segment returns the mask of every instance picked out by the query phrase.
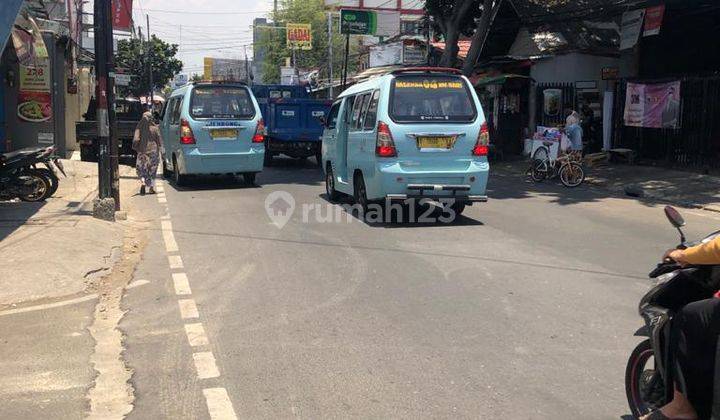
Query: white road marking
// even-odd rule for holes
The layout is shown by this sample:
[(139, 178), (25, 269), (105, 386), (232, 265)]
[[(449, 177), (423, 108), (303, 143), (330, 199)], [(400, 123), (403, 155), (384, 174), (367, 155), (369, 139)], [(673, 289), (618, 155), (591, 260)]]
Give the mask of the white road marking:
[(167, 203), (167, 199), (164, 197), (158, 197), (158, 202), (162, 204)]
[(199, 379), (204, 379), (215, 378), (220, 376), (220, 374), (215, 361), (214, 355), (210, 352), (200, 352), (196, 353), (193, 353), (193, 357)]
[(190, 295), (191, 291), (188, 279), (185, 273), (174, 273), (172, 274), (174, 285), (175, 291), (177, 295)]
[(209, 341), (206, 334), (202, 323), (195, 323), (191, 324), (186, 324), (184, 325), (187, 337), (191, 347), (205, 346), (209, 345)]
[(235, 420), (237, 417), (225, 388), (209, 388), (202, 390), (205, 397), (210, 417), (213, 420)]
[(158, 198), (166, 198), (166, 195), (162, 192), (157, 192), (157, 194), (156, 194)]
[(4, 316), (22, 313), (38, 311), (54, 308), (66, 306), (75, 304), (94, 300), (98, 298), (98, 294), (92, 294), (68, 300), (46, 304), (25, 307), (23, 308), (12, 309), (0, 311), (0, 316)]
[(194, 299), (183, 299), (178, 301), (180, 312), (183, 319), (199, 318), (199, 313), (196, 305)]
[(161, 216), (160, 220), (165, 221), (166, 221), (170, 220), (170, 216), (168, 215), (165, 215)]
[(184, 265), (181, 256), (177, 255), (169, 255), (168, 257), (169, 265), (171, 269), (180, 269), (184, 268)]
[[(169, 221), (162, 221), (161, 223), (163, 224), (162, 233), (165, 244), (166, 250), (168, 253), (177, 252), (179, 251), (178, 245), (175, 239), (174, 235), (172, 231), (172, 226)], [(169, 229), (165, 229), (164, 223), (167, 223), (170, 227)]]

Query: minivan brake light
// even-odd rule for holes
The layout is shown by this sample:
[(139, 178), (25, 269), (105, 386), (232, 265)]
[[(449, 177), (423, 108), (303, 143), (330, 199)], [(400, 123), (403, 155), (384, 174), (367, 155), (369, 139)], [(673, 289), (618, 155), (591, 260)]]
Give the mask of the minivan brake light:
[(264, 123), (263, 119), (260, 119), (257, 124), (256, 129), (256, 131), (252, 138), (252, 142), (255, 143), (263, 143), (265, 139), (265, 134), (266, 132)]
[(397, 157), (397, 152), (392, 135), (392, 134), (388, 125), (381, 121), (377, 125), (376, 152), (376, 156), (381, 157)]
[(482, 157), (487, 156), (489, 151), (489, 132), (487, 122), (484, 122), (481, 127), (479, 135), (475, 145), (472, 151), (472, 155)]
[(180, 144), (195, 144), (196, 142), (194, 135), (188, 121), (185, 119), (181, 119), (180, 136)]

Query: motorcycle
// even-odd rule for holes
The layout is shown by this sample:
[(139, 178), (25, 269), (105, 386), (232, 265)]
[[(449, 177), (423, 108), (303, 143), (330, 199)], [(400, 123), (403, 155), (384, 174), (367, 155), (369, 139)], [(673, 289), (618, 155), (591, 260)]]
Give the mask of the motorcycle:
[[(669, 351), (669, 343), (672, 321), (675, 314), (686, 305), (693, 302), (711, 298), (720, 287), (720, 266), (690, 266), (682, 267), (674, 261), (667, 260), (660, 263), (648, 276), (657, 283), (642, 297), (639, 306), (639, 313), (645, 323), (634, 335), (647, 338), (635, 347), (629, 358), (626, 369), (625, 384), (627, 398), (633, 417), (638, 418), (664, 406), (672, 400), (675, 386), (673, 358)], [(677, 248), (683, 249), (713, 240), (720, 235), (720, 231), (714, 232), (698, 243), (688, 243), (682, 229), (685, 225), (684, 219), (676, 209), (669, 206), (665, 208), (666, 217), (679, 232), (681, 241)], [(716, 379), (716, 388), (720, 389), (720, 382)], [(716, 368), (715, 378), (720, 378)]]
[(59, 178), (56, 173), (56, 169), (66, 177), (62, 163), (56, 155), (54, 146), (37, 149), (27, 149), (7, 154), (0, 155), (0, 200), (7, 200), (18, 198), (23, 201), (32, 202), (43, 201), (53, 195), (59, 186)]

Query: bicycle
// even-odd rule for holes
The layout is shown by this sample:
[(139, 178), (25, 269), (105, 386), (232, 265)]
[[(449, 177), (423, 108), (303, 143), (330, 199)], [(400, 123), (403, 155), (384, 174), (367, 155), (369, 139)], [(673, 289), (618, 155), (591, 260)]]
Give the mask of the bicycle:
[(532, 165), (529, 171), (532, 179), (536, 182), (541, 182), (547, 179), (552, 179), (559, 176), (561, 181), (564, 186), (571, 188), (579, 186), (584, 180), (585, 174), (581, 164), (581, 157), (579, 153), (573, 152), (568, 153), (556, 159), (552, 158), (550, 148), (555, 143), (549, 142), (543, 142), (543, 145), (538, 148), (533, 155), (532, 161)]

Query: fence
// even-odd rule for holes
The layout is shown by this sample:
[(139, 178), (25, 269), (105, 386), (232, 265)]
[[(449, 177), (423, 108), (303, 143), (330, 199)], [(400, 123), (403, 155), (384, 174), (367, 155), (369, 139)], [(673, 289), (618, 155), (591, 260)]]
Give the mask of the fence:
[(679, 129), (664, 129), (629, 127), (625, 126), (623, 121), (626, 92), (626, 81), (620, 81), (616, 86), (614, 110), (613, 148), (628, 148), (636, 151), (638, 158), (642, 159), (665, 162), (668, 166), (699, 169), (720, 169), (720, 75), (710, 77), (687, 77), (681, 79), (681, 121)]

